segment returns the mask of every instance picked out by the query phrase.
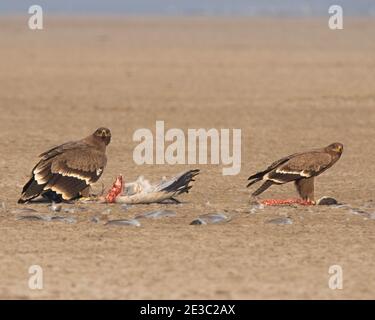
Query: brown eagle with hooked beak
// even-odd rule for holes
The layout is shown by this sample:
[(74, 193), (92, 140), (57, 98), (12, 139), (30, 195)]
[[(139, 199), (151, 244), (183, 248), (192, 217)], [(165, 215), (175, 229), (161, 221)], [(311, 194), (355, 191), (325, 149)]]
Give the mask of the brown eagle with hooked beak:
[(339, 160), (343, 151), (343, 144), (339, 143), (333, 143), (326, 147), (305, 152), (293, 154), (283, 158), (271, 164), (268, 168), (253, 175), (248, 178), (250, 181), (247, 186), (248, 187), (259, 181), (265, 181), (256, 191), (252, 193), (252, 196), (258, 196), (271, 186), (275, 184), (279, 185), (294, 181), (298, 192), (302, 200), (313, 203), (315, 203), (314, 196), (314, 178), (319, 175), (329, 168)]
[(68, 142), (53, 148), (39, 155), (41, 159), (32, 170), (30, 179), (23, 188), (21, 196), (17, 203), (24, 203), (33, 199), (40, 195), (52, 201), (59, 202), (63, 200), (72, 200), (89, 194), (90, 185), (99, 180), (107, 163), (106, 148), (111, 139), (111, 131), (107, 128), (102, 127), (97, 129), (94, 133), (87, 137), (78, 141)]

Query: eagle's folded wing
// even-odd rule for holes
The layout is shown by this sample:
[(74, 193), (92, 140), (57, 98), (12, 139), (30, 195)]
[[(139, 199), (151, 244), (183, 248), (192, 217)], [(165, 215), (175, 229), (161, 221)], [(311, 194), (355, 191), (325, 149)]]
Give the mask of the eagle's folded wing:
[(332, 158), (329, 154), (320, 152), (313, 152), (315, 153), (301, 154), (294, 157), (288, 161), (267, 174), (265, 177), (266, 178), (276, 183), (284, 183), (304, 178), (309, 178), (315, 176), (319, 174), (325, 170), (330, 166), (332, 162)]
[(50, 173), (52, 175), (44, 189), (50, 189), (55, 192), (62, 195), (64, 199), (69, 199), (77, 195), (82, 190), (99, 179), (103, 172), (107, 160), (105, 154), (98, 151), (98, 150), (88, 147), (80, 147), (71, 149), (55, 157), (51, 162)]
[(27, 198), (34, 194), (38, 194), (43, 190), (51, 190), (62, 196), (65, 199), (70, 199), (76, 197), (84, 189), (92, 183), (96, 182), (100, 177), (106, 164), (106, 158), (105, 154), (81, 142), (72, 142), (56, 147), (42, 154), (39, 162), (32, 171), (33, 178), (30, 181), (24, 188), (22, 197)]

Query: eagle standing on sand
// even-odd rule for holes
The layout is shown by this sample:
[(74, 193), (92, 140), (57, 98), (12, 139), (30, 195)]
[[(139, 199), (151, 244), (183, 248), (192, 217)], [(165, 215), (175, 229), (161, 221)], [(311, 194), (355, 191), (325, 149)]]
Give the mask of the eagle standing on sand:
[(250, 181), (247, 187), (259, 181), (266, 181), (251, 195), (255, 197), (259, 195), (271, 186), (275, 184), (279, 185), (294, 181), (298, 192), (303, 201), (314, 203), (314, 178), (322, 173), (329, 168), (340, 158), (343, 151), (343, 144), (339, 143), (333, 143), (324, 148), (312, 150), (307, 152), (292, 154), (277, 161), (270, 165), (266, 170), (256, 173), (248, 178)]
[(105, 154), (106, 150), (106, 146), (110, 143), (111, 137), (111, 133), (109, 129), (102, 127), (96, 130), (93, 134), (81, 140), (72, 142), (68, 142), (53, 148), (43, 153), (39, 156), (41, 159), (33, 169), (31, 179), (24, 185), (19, 203), (24, 203), (33, 199), (41, 195), (50, 200), (57, 202), (76, 199), (82, 196), (88, 196), (90, 185), (98, 180), (101, 176), (106, 165), (107, 159)]

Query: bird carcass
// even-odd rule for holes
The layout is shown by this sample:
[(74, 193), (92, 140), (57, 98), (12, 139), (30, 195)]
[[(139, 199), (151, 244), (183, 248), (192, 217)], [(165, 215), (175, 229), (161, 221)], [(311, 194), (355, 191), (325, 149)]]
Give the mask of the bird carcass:
[(169, 179), (165, 178), (158, 182), (153, 184), (148, 180), (141, 176), (135, 181), (130, 183), (124, 183), (123, 179), (121, 175), (117, 177), (112, 187), (104, 198), (107, 203), (141, 204), (156, 203), (171, 201), (178, 203), (180, 202), (175, 197), (181, 194), (189, 191), (192, 186), (191, 182), (195, 181), (194, 177), (199, 174), (199, 169), (190, 170), (177, 175)]

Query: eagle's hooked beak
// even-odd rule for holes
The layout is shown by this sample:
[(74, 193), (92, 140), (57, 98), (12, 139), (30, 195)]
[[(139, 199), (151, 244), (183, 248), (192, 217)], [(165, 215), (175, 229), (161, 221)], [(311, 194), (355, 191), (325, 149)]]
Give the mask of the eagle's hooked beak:
[(343, 147), (339, 145), (340, 146), (338, 146), (333, 150), (338, 153), (342, 153), (343, 149)]

